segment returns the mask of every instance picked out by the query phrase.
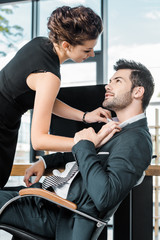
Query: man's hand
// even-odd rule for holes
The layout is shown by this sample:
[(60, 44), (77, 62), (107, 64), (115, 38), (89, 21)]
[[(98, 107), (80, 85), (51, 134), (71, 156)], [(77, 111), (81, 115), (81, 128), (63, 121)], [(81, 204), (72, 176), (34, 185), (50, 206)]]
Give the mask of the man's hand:
[(118, 122), (110, 121), (102, 127), (98, 133), (95, 132), (93, 128), (84, 129), (81, 131), (76, 133), (74, 137), (74, 142), (75, 144), (81, 140), (88, 140), (94, 143), (94, 144), (96, 148), (101, 146), (105, 144), (115, 133), (120, 131), (121, 129)]
[[(39, 181), (40, 179), (43, 175), (45, 168), (43, 161), (44, 160), (39, 160), (26, 170), (24, 178), (24, 181), (27, 187), (29, 187), (33, 184)], [(30, 177), (32, 176), (36, 176), (36, 177), (33, 183), (30, 182)]]
[(102, 127), (97, 134), (100, 140), (100, 141), (97, 147), (99, 147), (103, 145), (110, 140), (110, 139), (116, 132), (120, 132), (121, 130), (121, 128), (119, 126), (120, 123), (118, 122), (111, 121), (106, 124), (102, 126)]

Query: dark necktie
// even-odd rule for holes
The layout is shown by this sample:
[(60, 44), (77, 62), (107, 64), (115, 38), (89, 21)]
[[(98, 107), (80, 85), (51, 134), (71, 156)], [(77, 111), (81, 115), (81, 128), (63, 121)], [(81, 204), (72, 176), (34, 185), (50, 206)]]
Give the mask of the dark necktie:
[(47, 189), (51, 187), (54, 189), (54, 188), (64, 184), (66, 182), (71, 179), (78, 170), (78, 166), (76, 162), (74, 164), (68, 173), (66, 177), (64, 177), (54, 176), (54, 175), (46, 177), (42, 183), (42, 187), (43, 189)]

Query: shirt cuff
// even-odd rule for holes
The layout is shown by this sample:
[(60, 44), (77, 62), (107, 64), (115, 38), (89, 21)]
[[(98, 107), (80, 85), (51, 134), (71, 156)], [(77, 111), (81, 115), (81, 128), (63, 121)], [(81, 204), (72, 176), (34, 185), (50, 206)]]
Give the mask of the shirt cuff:
[(42, 160), (44, 164), (45, 170), (47, 167), (47, 166), (43, 157), (41, 156), (40, 155), (39, 160)]

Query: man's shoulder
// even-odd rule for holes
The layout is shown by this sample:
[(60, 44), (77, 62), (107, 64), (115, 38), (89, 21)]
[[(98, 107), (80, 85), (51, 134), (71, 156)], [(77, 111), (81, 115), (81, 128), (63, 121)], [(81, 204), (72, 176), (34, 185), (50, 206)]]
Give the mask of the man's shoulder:
[(137, 137), (135, 136), (141, 137), (145, 137), (143, 136), (150, 138), (151, 136), (149, 130), (148, 124), (147, 122), (147, 118), (142, 118), (144, 119), (141, 119), (137, 121), (130, 124), (123, 129), (122, 132), (125, 134), (131, 135)]
[(151, 141), (151, 137), (147, 124), (147, 119), (145, 118), (143, 119), (142, 119), (127, 125), (126, 127), (122, 128), (122, 130), (114, 135), (113, 136), (107, 144), (106, 142), (106, 146), (118, 146), (131, 146), (136, 143), (137, 144), (141, 144), (141, 142), (144, 146), (147, 142), (147, 144), (152, 144)]

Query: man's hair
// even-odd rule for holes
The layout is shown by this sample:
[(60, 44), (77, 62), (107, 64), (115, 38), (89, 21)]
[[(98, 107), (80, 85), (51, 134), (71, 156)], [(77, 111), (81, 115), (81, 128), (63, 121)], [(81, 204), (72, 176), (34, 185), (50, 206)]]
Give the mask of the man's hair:
[(102, 20), (99, 15), (96, 14), (91, 8), (87, 7), (82, 6), (72, 7), (66, 6), (60, 7), (54, 10), (48, 20), (49, 38), (52, 43), (56, 43), (59, 44), (63, 41), (67, 41), (69, 43), (73, 46), (79, 45), (83, 45), (84, 41), (93, 40), (97, 39), (97, 38), (102, 31), (103, 29)]
[(144, 93), (142, 101), (142, 107), (144, 111), (148, 105), (154, 91), (154, 80), (150, 72), (143, 64), (133, 61), (134, 60), (129, 61), (125, 59), (119, 59), (114, 66), (114, 70), (117, 71), (121, 69), (128, 69), (132, 70), (131, 72), (130, 79), (132, 83), (131, 92), (134, 88), (135, 87), (140, 86), (144, 87)]

